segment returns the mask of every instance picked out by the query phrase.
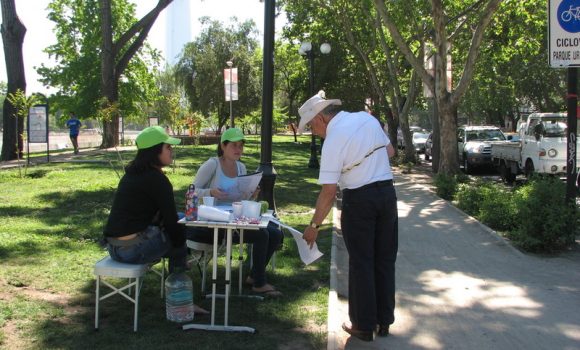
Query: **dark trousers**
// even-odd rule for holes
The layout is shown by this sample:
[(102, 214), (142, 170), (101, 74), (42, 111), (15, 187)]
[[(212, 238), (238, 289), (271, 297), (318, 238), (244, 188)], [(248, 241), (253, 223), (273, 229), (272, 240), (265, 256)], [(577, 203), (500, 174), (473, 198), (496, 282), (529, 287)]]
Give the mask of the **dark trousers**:
[(382, 181), (370, 184), (357, 189), (343, 191), (341, 222), (342, 231), (346, 247), (349, 254), (349, 316), (353, 326), (360, 330), (369, 331), (375, 330), (377, 324), (382, 325), (391, 325), (394, 321), (395, 295), (395, 264), (398, 247), (398, 218), (396, 193), (391, 181), (387, 182)]

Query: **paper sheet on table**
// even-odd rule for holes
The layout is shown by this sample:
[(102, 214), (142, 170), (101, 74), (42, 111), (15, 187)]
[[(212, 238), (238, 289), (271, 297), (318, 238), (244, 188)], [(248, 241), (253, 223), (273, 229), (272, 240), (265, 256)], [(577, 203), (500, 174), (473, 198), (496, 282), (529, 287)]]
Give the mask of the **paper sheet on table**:
[(294, 228), (282, 223), (271, 216), (270, 221), (275, 223), (288, 230), (292, 235), (297, 245), (297, 246), (301, 260), (307, 265), (308, 265), (320, 258), (323, 254), (318, 249), (316, 242), (314, 243), (312, 248), (309, 247), (307, 243), (303, 238), (303, 234)]
[(261, 180), (262, 176), (262, 172), (257, 172), (251, 174), (243, 175), (236, 177), (236, 184), (227, 191), (227, 195), (226, 200), (231, 201), (236, 201), (245, 200), (249, 199), (256, 190)]

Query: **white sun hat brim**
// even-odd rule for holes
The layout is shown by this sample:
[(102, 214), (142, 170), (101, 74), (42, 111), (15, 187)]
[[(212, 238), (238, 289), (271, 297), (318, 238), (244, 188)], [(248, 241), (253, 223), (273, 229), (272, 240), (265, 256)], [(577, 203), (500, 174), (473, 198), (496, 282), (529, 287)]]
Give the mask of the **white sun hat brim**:
[(301, 118), (299, 124), (298, 128), (298, 132), (302, 133), (306, 125), (319, 113), (325, 108), (330, 105), (342, 105), (341, 100), (337, 99), (333, 99), (327, 100), (321, 97), (320, 93), (315, 95), (308, 100), (299, 108), (298, 112)]

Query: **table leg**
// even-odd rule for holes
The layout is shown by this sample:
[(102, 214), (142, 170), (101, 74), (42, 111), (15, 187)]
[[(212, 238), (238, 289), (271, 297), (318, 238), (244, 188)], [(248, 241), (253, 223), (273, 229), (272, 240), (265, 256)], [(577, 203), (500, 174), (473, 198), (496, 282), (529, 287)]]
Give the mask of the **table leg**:
[(244, 243), (243, 238), (244, 230), (240, 228), (239, 233), (239, 241), (240, 239), (239, 246), (239, 255), (238, 259), (239, 267), (239, 281), (238, 286), (239, 296), (243, 295), (242, 294), (242, 290), (243, 266), (243, 245)]
[(232, 233), (233, 229), (228, 227), (227, 231), (226, 252), (226, 273), (225, 284), (226, 282), (225, 289), (225, 301), (224, 322), (224, 326), (228, 326), (229, 301), (230, 290), (231, 286), (231, 265), (232, 243)]
[(217, 286), (217, 265), (218, 245), (219, 229), (216, 227), (214, 230), (213, 254), (212, 263), (213, 261), (212, 270), (212, 298), (211, 325), (214, 326), (215, 324), (215, 314)]

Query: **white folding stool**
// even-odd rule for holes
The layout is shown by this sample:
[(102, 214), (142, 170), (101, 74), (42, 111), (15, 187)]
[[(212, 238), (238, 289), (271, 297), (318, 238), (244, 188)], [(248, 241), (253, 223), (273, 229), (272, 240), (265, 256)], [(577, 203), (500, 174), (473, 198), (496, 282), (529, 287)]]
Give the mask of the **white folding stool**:
[[(160, 272), (151, 268), (158, 262), (151, 264), (130, 264), (118, 262), (107, 256), (97, 262), (94, 267), (94, 273), (96, 277), (95, 319), (95, 329), (98, 329), (99, 317), (99, 309), (100, 301), (108, 298), (116, 294), (121, 295), (134, 304), (134, 332), (137, 332), (139, 299), (141, 290), (142, 278), (147, 271), (152, 271), (161, 277), (161, 299), (164, 295), (165, 262), (165, 258), (161, 258), (162, 267)], [(103, 277), (120, 278), (126, 278), (129, 280), (127, 284), (119, 288), (102, 279)], [(100, 289), (101, 283), (109, 287), (112, 291), (104, 296), (100, 296)], [(131, 295), (131, 290), (134, 285), (135, 290), (134, 299)]]

